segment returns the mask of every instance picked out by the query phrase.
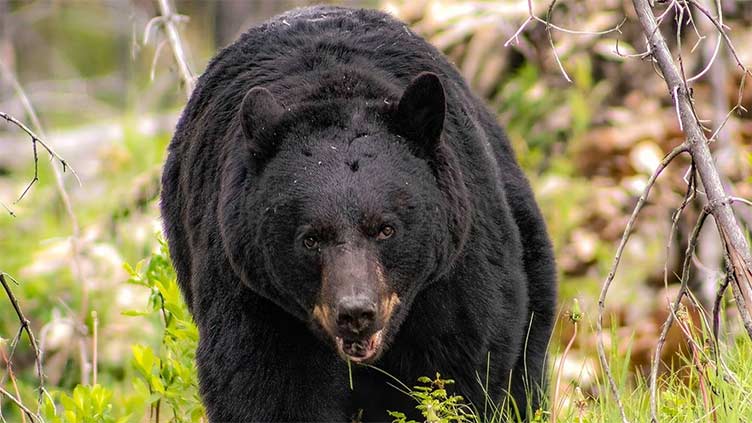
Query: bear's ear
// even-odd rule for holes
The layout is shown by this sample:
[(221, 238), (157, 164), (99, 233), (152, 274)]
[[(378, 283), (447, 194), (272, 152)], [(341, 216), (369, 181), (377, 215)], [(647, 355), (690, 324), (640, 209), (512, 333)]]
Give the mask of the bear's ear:
[(250, 143), (250, 147), (252, 152), (262, 155), (267, 155), (272, 154), (275, 147), (275, 137), (271, 134), (263, 134), (267, 129), (279, 122), (285, 110), (267, 89), (262, 87), (253, 87), (245, 96), (242, 102), (240, 112), (240, 117), (244, 136)]
[(431, 152), (438, 146), (444, 123), (446, 105), (444, 88), (439, 78), (435, 73), (423, 72), (413, 79), (407, 87), (399, 101), (397, 109), (398, 119), (401, 129), (407, 137), (418, 143), (427, 152)]

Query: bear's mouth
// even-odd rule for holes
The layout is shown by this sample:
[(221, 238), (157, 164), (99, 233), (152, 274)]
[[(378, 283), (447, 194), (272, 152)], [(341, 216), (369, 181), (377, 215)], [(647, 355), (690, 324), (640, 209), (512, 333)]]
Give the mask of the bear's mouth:
[(336, 343), (338, 351), (343, 358), (358, 363), (364, 363), (374, 361), (378, 356), (382, 349), (383, 339), (383, 329), (376, 332), (369, 337), (361, 339), (344, 339), (341, 337), (336, 337)]

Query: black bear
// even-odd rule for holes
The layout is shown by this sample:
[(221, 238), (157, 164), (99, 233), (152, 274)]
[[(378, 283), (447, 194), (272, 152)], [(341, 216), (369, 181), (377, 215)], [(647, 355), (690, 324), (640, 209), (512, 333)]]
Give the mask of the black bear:
[(399, 410), (415, 417), (415, 401), (393, 387), (393, 377), (409, 385), (438, 372), (456, 380), (453, 390), (482, 411), (488, 399), (498, 404), (511, 397), (521, 416), (539, 407), (545, 391), (545, 355), (555, 313), (556, 291), (554, 259), (545, 226), (527, 181), (500, 126), (443, 55), (399, 21), (379, 11), (314, 6), (290, 11), (248, 31), (214, 58), (200, 79), (179, 121), (164, 168), (161, 206), (166, 234), (182, 292), (200, 331), (197, 359), (201, 394), (211, 422), (292, 421), (390, 421), (387, 410)]

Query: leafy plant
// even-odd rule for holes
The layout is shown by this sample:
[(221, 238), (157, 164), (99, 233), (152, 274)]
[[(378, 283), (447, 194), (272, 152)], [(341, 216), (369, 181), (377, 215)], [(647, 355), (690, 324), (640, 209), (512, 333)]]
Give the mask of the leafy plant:
[(46, 406), (43, 410), (47, 422), (54, 423), (122, 423), (127, 421), (127, 417), (116, 418), (113, 414), (112, 395), (112, 391), (100, 385), (77, 385), (70, 395), (61, 392), (59, 399), (61, 411), (57, 413), (53, 404), (49, 401), (46, 402)]
[[(453, 379), (442, 379), (440, 374), (437, 372), (434, 379), (424, 376), (417, 380), (424, 385), (416, 386), (408, 394), (418, 402), (416, 409), (419, 410), (427, 423), (472, 422), (475, 418), (472, 409), (465, 403), (462, 396), (449, 394), (446, 387), (454, 383)], [(405, 413), (394, 411), (389, 411), (389, 415), (395, 418), (393, 423), (418, 423), (413, 420), (407, 420)]]
[(132, 345), (133, 357), (132, 363), (140, 378), (134, 380), (134, 388), (147, 399), (153, 417), (158, 421), (163, 408), (171, 412), (170, 422), (193, 422), (200, 421), (204, 414), (197, 387), (197, 374), (195, 366), (195, 351), (198, 338), (198, 331), (182, 299), (165, 240), (160, 237), (158, 250), (148, 259), (140, 262), (133, 268), (125, 266), (130, 275), (129, 283), (147, 287), (151, 292), (146, 311), (128, 311), (126, 315), (137, 316), (158, 316), (164, 328), (161, 345), (156, 350), (149, 346), (140, 344)]

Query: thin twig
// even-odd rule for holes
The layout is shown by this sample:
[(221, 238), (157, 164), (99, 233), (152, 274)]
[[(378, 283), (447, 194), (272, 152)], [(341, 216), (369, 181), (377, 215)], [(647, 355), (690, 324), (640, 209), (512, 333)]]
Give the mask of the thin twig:
[[(645, 34), (653, 34), (648, 38), (653, 55), (664, 77), (668, 90), (677, 97), (687, 145), (692, 156), (709, 203), (715, 205), (711, 211), (715, 219), (728, 259), (731, 263), (734, 286), (733, 292), (740, 315), (748, 334), (752, 339), (752, 257), (748, 243), (734, 215), (709, 148), (707, 139), (698, 120), (692, 103), (691, 92), (687, 87), (686, 81), (677, 69), (670, 51), (661, 33), (658, 29), (654, 16), (647, 0), (632, 0)], [(722, 26), (705, 10), (706, 15), (724, 36), (728, 44), (731, 44)], [(746, 74), (750, 73), (744, 66), (740, 65)], [(691, 1), (693, 5), (697, 6), (696, 2)]]
[[(44, 141), (22, 122), (4, 112), (0, 112), (0, 118), (16, 126), (26, 133), (31, 139), (34, 164), (34, 176), (13, 204), (16, 204), (22, 200), (30, 190), (35, 183), (39, 181), (39, 162), (37, 145), (41, 145), (47, 152), (51, 158), (59, 162), (63, 171), (70, 170), (80, 185), (80, 180), (74, 169), (69, 166), (66, 160), (59, 155)], [(11, 210), (3, 204), (4, 207), (12, 214)]]
[(716, 348), (716, 355), (719, 355), (717, 351), (718, 340), (720, 331), (720, 316), (722, 301), (725, 293), (730, 283), (730, 276), (731, 272), (727, 272), (727, 273), (720, 284), (717, 291), (713, 306), (712, 315), (713, 322), (712, 323), (712, 329), (714, 341), (714, 348)]
[[(535, 15), (533, 11), (532, 4), (532, 0), (528, 0), (528, 4), (529, 18), (549, 26), (558, 31), (574, 35), (605, 35), (614, 32), (618, 32), (624, 24), (626, 22), (626, 18), (622, 20), (619, 24), (612, 28), (606, 30), (600, 31), (593, 31), (573, 30), (561, 27), (553, 24), (548, 21), (541, 18)], [(556, 0), (553, 0), (552, 4), (556, 2)], [(551, 9), (551, 6), (548, 8)]]
[(708, 72), (714, 64), (720, 50), (721, 42), (723, 38), (719, 35), (717, 39), (715, 48), (711, 57), (708, 61), (707, 65), (696, 75), (692, 77), (687, 79), (687, 82), (692, 82), (700, 78)]
[[(720, 352), (720, 346), (716, 344), (710, 343), (712, 355), (706, 353), (704, 348), (693, 338), (689, 338), (688, 342), (694, 346), (704, 361), (711, 364), (715, 363), (713, 367), (717, 371), (722, 368), (725, 373), (725, 377), (732, 383), (737, 385), (741, 383), (725, 362), (725, 361)], [(704, 328), (710, 329), (711, 325), (706, 318), (707, 313), (694, 294), (689, 290), (687, 290), (686, 295), (692, 306), (699, 310), (698, 316), (701, 321), (701, 326)]]
[[(176, 25), (177, 15), (173, 10), (170, 0), (158, 0), (158, 3), (161, 15), (161, 23), (168, 39), (172, 50), (175, 61), (178, 67), (179, 73), (184, 85), (186, 96), (189, 98), (195, 86), (195, 77), (191, 70), (187, 60), (181, 37)], [(147, 29), (150, 27), (147, 24)]]
[(557, 65), (565, 80), (571, 83), (572, 81), (565, 69), (556, 49), (552, 33), (552, 29), (561, 32), (574, 35), (603, 35), (615, 32), (621, 32), (621, 28), (626, 23), (626, 17), (618, 24), (612, 28), (602, 31), (587, 31), (567, 29), (556, 25), (551, 22), (551, 15), (556, 4), (557, 0), (552, 0), (548, 8), (546, 19), (539, 18), (534, 12), (532, 4), (532, 0), (527, 0), (528, 10), (528, 16), (510, 38), (504, 43), (504, 47), (508, 47), (511, 43), (515, 41), (519, 43), (519, 36), (527, 27), (532, 22), (536, 22), (544, 24), (550, 45)]
[[(56, 188), (64, 207), (66, 213), (70, 220), (72, 232), (70, 239), (71, 247), (71, 259), (70, 264), (72, 274), (76, 277), (81, 288), (81, 306), (80, 313), (78, 317), (83, 323), (88, 315), (89, 295), (89, 285), (85, 278), (81, 261), (80, 227), (72, 205), (71, 200), (66, 188), (61, 171), (57, 166), (52, 166)], [(3, 62), (0, 62), (0, 70), (5, 78), (13, 88), (25, 111), (32, 123), (36, 133), (40, 135), (42, 139), (47, 139), (36, 111), (18, 80), (12, 72), (7, 68)]]
[[(71, 221), (73, 236), (72, 234), (71, 242), (73, 253), (74, 275), (78, 276), (80, 282), (84, 290), (83, 302), (86, 304), (88, 300), (87, 289), (82, 277), (81, 267), (78, 258), (80, 254), (79, 237), (80, 232), (78, 222), (72, 207), (72, 203), (65, 187), (62, 175), (58, 167), (52, 166), (54, 176), (57, 190), (60, 196), (67, 214)], [(17, 96), (21, 102), (36, 131), (42, 138), (46, 139), (42, 126), (37, 114), (28, 97), (15, 76), (1, 61), (0, 63), (0, 70), (7, 80), (12, 86)], [(10, 121), (16, 124), (29, 135), (37, 139), (37, 142), (45, 148), (51, 156), (55, 157), (63, 166), (63, 171), (70, 169), (80, 186), (81, 182), (77, 175), (69, 165), (46, 144), (27, 127), (14, 119)]]
[(613, 281), (621, 259), (622, 254), (632, 232), (632, 229), (640, 212), (645, 204), (651, 190), (657, 179), (665, 168), (677, 157), (681, 154), (687, 152), (687, 147), (683, 144), (673, 149), (668, 155), (666, 155), (650, 178), (633, 211), (623, 233), (621, 241), (617, 249), (611, 269), (602, 287), (598, 303), (598, 317), (596, 322), (597, 342), (598, 355), (602, 366), (608, 379), (611, 390), (621, 414), (622, 422), (628, 422), (621, 399), (606, 356), (603, 341), (603, 317), (605, 310), (605, 301), (610, 286)]
[(565, 348), (558, 365), (554, 389), (552, 394), (553, 398), (551, 408), (551, 423), (556, 423), (557, 421), (561, 405), (558, 399), (560, 383), (564, 366), (569, 353), (577, 337), (578, 329), (578, 324), (582, 317), (577, 299), (574, 299), (574, 305), (573, 310), (569, 312), (569, 318), (573, 325), (573, 333)]
[(16, 215), (13, 210), (9, 208), (6, 204), (1, 201), (0, 202), (0, 206), (6, 210), (9, 214), (12, 217), (16, 217)]
[(92, 311), (92, 324), (93, 328), (92, 345), (92, 364), (93, 368), (92, 373), (92, 384), (97, 386), (98, 376), (98, 324), (99, 326), (98, 316), (96, 311)]
[(664, 12), (659, 16), (656, 19), (658, 25), (660, 25), (665, 18), (673, 9), (677, 4), (677, 2), (675, 1), (671, 1), (671, 2)]
[(551, 49), (557, 64), (560, 70), (566, 81), (571, 83), (572, 81), (565, 69), (563, 65), (557, 52), (555, 44), (553, 39), (553, 35), (551, 30), (552, 26), (550, 22), (551, 22), (551, 16), (555, 7), (557, 0), (553, 0), (549, 6), (545, 22), (546, 24), (546, 31)]
[(19, 305), (17, 300), (6, 280), (5, 274), (0, 272), (0, 282), (18, 318), (21, 328), (27, 335), (35, 357), (35, 361), (39, 382), (39, 399), (38, 399), (40, 406), (44, 393), (44, 375), (42, 366), (40, 349), (33, 333), (30, 327), (30, 322), (25, 316)]
[[(0, 355), (5, 365), (8, 377), (14, 390), (15, 395), (17, 398), (21, 398), (20, 390), (19, 390), (16, 378), (12, 367), (12, 363), (9, 357), (6, 353), (2, 343), (0, 343)], [(22, 416), (23, 423), (27, 423), (26, 413), (22, 413), (21, 418)], [(0, 416), (2, 413), (1, 406), (0, 408)], [(1, 382), (0, 386), (2, 386)]]
[(519, 42), (519, 36), (525, 29), (528, 24), (533, 21), (533, 20), (532, 16), (528, 16), (526, 19), (509, 39), (504, 43), (504, 47), (508, 47), (513, 41), (515, 41)]
[[(705, 355), (703, 349), (694, 338), (694, 326), (690, 317), (687, 307), (682, 306), (677, 314), (677, 325), (684, 335), (691, 353), (693, 363), (698, 373), (698, 380), (706, 416), (712, 416), (712, 422), (717, 423), (717, 414), (713, 404), (713, 400), (708, 391), (707, 367), (703, 362), (707, 363), (712, 365), (712, 361), (705, 360)], [(694, 296), (688, 295), (691, 300), (695, 302)]]
[(155, 77), (157, 63), (160, 56), (161, 51), (166, 44), (167, 44), (167, 40), (163, 40), (157, 45), (153, 58), (150, 70), (150, 81), (153, 81)]
[(685, 253), (684, 261), (682, 269), (681, 284), (680, 289), (676, 296), (672, 306), (664, 324), (654, 352), (649, 380), (650, 398), (651, 420), (654, 423), (658, 423), (657, 414), (657, 376), (662, 350), (665, 343), (668, 332), (674, 320), (676, 312), (687, 289), (691, 259), (696, 245), (698, 236), (707, 217), (711, 211), (710, 203), (704, 207), (690, 236)]
[(43, 420), (40, 416), (33, 412), (26, 406), (21, 401), (19, 398), (17, 398), (11, 393), (7, 391), (0, 386), (0, 394), (6, 397), (12, 401), (17, 407), (33, 421), (43, 422)]
[(681, 204), (674, 212), (672, 218), (672, 223), (666, 244), (666, 258), (664, 261), (664, 288), (668, 289), (668, 263), (670, 255), (671, 246), (674, 236), (678, 229), (678, 223), (682, 214), (685, 209), (695, 197), (696, 193), (696, 175), (694, 163), (691, 163), (688, 173), (687, 182), (687, 189)]
[[(32, 143), (41, 145), (46, 150), (50, 156), (58, 161), (63, 166), (63, 171), (70, 170), (75, 175), (74, 169), (69, 166), (66, 160), (59, 155), (46, 143), (29, 128), (26, 125), (15, 118), (3, 112), (0, 112), (0, 117), (17, 126), (29, 135), (32, 139)], [(77, 177), (77, 180), (80, 185), (80, 181)]]
[(724, 24), (723, 26), (722, 20), (716, 19), (709, 10), (695, 0), (688, 0), (689, 3), (706, 16), (711, 23), (715, 26), (720, 35), (724, 40), (732, 54), (738, 67), (746, 74), (752, 76), (752, 71), (744, 65), (739, 57), (733, 44), (728, 35)]
[(733, 197), (733, 196), (729, 199), (733, 202), (739, 202), (747, 205), (748, 206), (752, 206), (752, 201), (739, 197)]

